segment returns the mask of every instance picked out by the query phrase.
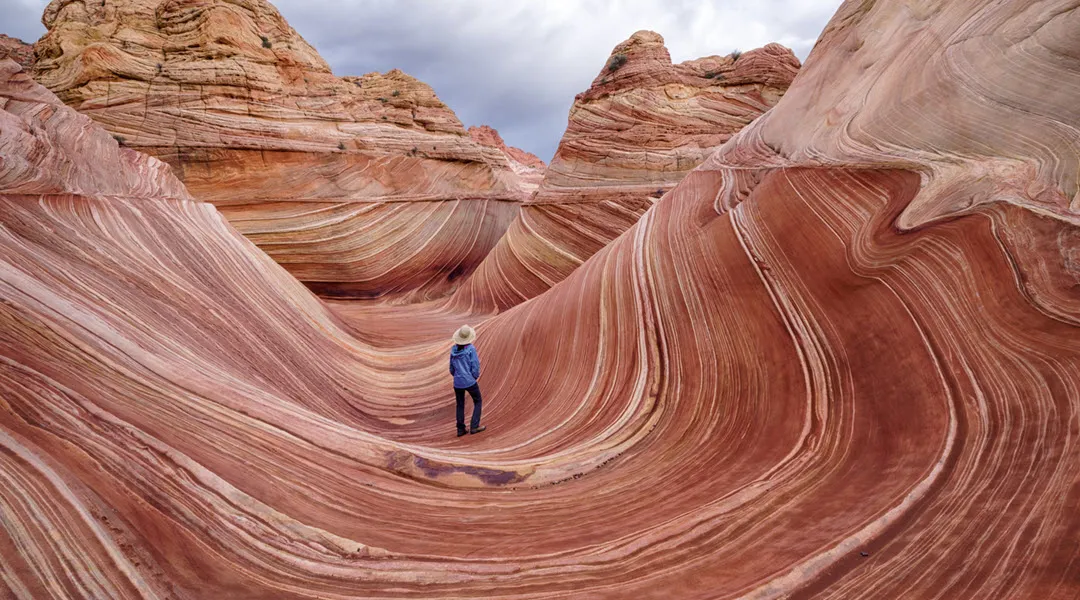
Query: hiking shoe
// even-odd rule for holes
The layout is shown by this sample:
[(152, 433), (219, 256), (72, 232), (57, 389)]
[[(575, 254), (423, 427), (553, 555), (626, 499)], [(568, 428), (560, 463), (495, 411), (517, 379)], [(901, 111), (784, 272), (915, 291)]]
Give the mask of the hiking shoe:
[(466, 435), (467, 431), (464, 429), (459, 429), (457, 433), (457, 436), (460, 437), (464, 435)]
[(481, 427), (471, 429), (470, 432), (472, 434), (476, 434), (486, 430), (486, 426), (479, 426)]

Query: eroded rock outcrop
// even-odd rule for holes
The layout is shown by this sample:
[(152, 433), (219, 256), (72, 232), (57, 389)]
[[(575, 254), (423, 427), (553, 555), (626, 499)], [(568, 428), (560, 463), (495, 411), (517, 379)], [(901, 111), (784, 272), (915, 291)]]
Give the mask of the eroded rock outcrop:
[(9, 59), (14, 61), (24, 68), (29, 68), (33, 63), (34, 57), (33, 50), (33, 46), (24, 42), (20, 39), (11, 37), (4, 34), (0, 34), (0, 60)]
[(616, 47), (589, 89), (575, 98), (566, 131), (538, 192), (529, 200), (505, 236), (454, 300), (456, 305), (474, 310), (505, 309), (540, 293), (564, 278), (585, 260), (632, 225), (645, 210), (738, 131), (777, 103), (798, 71), (800, 63), (790, 50), (775, 43), (746, 53), (707, 57), (674, 65), (659, 33), (641, 30)]
[(325, 294), (353, 296), (401, 295), (419, 298), (444, 295), (480, 262), (508, 226), (526, 193), (502, 153), (472, 141), (453, 112), (439, 100), (429, 86), (397, 70), (338, 79), (317, 52), (265, 0), (140, 0), (136, 2), (53, 0), (43, 16), (48, 32), (37, 44), (36, 79), (77, 110), (101, 124), (126, 145), (169, 162), (194, 196), (215, 204), (234, 226), (312, 289)]
[(522, 179), (522, 186), (526, 191), (531, 193), (539, 187), (546, 169), (546, 164), (538, 157), (530, 153), (515, 147), (508, 147), (496, 129), (489, 126), (478, 126), (468, 128), (468, 133), (473, 140), (484, 146), (497, 148), (505, 155), (513, 170)]
[[(1076, 489), (1080, 489), (1080, 224), (1076, 205), (1079, 113), (1070, 90), (1080, 87), (1080, 12), (1074, 2), (1022, 0), (927, 4), (859, 0), (842, 5), (783, 101), (682, 180), (625, 232), (546, 293), (478, 324), (487, 432), (455, 438), (444, 340), (381, 342), (375, 320), (367, 340), (346, 333), (311, 293), (227, 224), (210, 204), (185, 200), (153, 162), (125, 165), (122, 152), (5, 63), (0, 73), (0, 413), (0, 595), (39, 598), (251, 597), (764, 598), (1077, 598), (1080, 590)], [(43, 148), (67, 161), (51, 184), (23, 194)], [(67, 173), (114, 173), (105, 196), (65, 183)], [(84, 137), (109, 156), (66, 154)]]

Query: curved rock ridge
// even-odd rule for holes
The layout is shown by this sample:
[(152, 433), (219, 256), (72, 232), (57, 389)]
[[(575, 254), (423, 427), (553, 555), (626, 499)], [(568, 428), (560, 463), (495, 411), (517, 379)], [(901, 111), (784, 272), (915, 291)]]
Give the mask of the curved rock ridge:
[[(26, 196), (5, 173), (21, 146), (0, 142), (0, 364), (0, 595), (33, 598), (432, 598), (1041, 598), (1063, 600), (1080, 597), (1080, 429), (1080, 231), (1072, 204), (1079, 119), (1070, 90), (1080, 88), (1079, 8), (1070, 0), (1020, 0), (930, 4), (856, 0), (840, 7), (784, 100), (688, 175), (629, 228), (547, 292), (477, 324), (487, 432), (454, 437), (444, 339), (430, 337), (445, 314), (427, 307), (379, 307), (400, 319), (349, 334), (316, 297), (228, 225), (210, 204), (183, 200), (40, 193)], [(61, 108), (17, 78), (0, 79), (0, 106), (60, 153), (86, 129), (45, 126)]]
[[(710, 167), (744, 163), (828, 167), (835, 165), (886, 166), (919, 171), (926, 180), (921, 192), (897, 222), (906, 231), (995, 202), (1012, 203), (1073, 224), (1080, 224), (1080, 135), (1072, 126), (1080, 116), (1080, 106), (1067, 101), (1075, 75), (1076, 46), (1080, 44), (1080, 11), (1059, 2), (1023, 2), (1015, 4), (981, 1), (973, 7), (934, 6), (916, 11), (914, 22), (897, 19), (894, 6), (875, 8), (846, 2), (819, 42), (834, 49), (813, 54), (819, 65), (799, 81), (796, 97), (740, 133), (737, 141), (712, 157)], [(951, 39), (935, 40), (933, 30), (917, 24), (920, 18), (958, 29)], [(863, 27), (866, 22), (895, 26), (889, 35), (870, 36)], [(1006, 120), (996, 136), (987, 131), (988, 124)], [(922, 44), (919, 51), (902, 49), (912, 37)], [(974, 10), (979, 17), (962, 28), (958, 23)], [(873, 62), (880, 54), (896, 58), (886, 64)], [(836, 78), (853, 84), (838, 88), (829, 82)], [(1032, 98), (1026, 84), (1034, 85), (1039, 95)], [(1048, 84), (1060, 76), (1064, 87)], [(844, 27), (850, 20), (859, 23), (859, 28)], [(971, 31), (986, 32), (980, 38)]]
[(0, 60), (10, 59), (16, 62), (24, 68), (29, 68), (32, 64), (34, 60), (33, 46), (19, 39), (8, 36), (4, 34), (0, 34)]
[(453, 300), (455, 306), (478, 311), (503, 310), (539, 294), (567, 276), (593, 254), (631, 226), (659, 198), (737, 132), (778, 102), (798, 71), (800, 63), (790, 50), (775, 43), (737, 55), (711, 56), (674, 65), (659, 33), (641, 30), (616, 47), (589, 89), (577, 96), (569, 115), (568, 126), (537, 193), (530, 198), (503, 238)]
[(264, 0), (155, 0), (86, 2), (53, 0), (42, 18), (49, 32), (36, 44), (35, 78), (68, 104), (97, 121), (126, 145), (169, 162), (195, 197), (215, 204), (234, 226), (312, 289), (328, 295), (426, 297), (444, 296), (481, 261), (511, 222), (527, 192), (502, 153), (472, 141), (453, 112), (440, 101), (430, 87), (398, 70), (338, 79), (317, 52)]
[(175, 178), (168, 165), (152, 157), (120, 146), (114, 137), (94, 124), (92, 120), (71, 110), (36, 82), (12, 59), (0, 59), (0, 79), (3, 83), (0, 117), (0, 190), (7, 194), (62, 194), (115, 196), (150, 200), (163, 199), (192, 200), (180, 181)]
[(515, 173), (521, 178), (521, 186), (527, 192), (533, 192), (540, 186), (547, 165), (538, 157), (530, 153), (515, 147), (508, 147), (496, 129), (486, 125), (469, 127), (468, 132), (472, 139), (483, 146), (497, 148), (504, 154)]

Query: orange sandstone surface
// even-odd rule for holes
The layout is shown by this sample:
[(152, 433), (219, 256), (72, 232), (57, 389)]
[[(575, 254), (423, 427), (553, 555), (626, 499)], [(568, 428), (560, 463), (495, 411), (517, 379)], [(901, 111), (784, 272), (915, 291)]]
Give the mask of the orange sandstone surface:
[(933, 3), (852, 0), (841, 5), (783, 99), (685, 176), (624, 231), (548, 290), (477, 324), (487, 432), (455, 438), (446, 361), (450, 328), (438, 339), (435, 308), (399, 306), (397, 324), (346, 328), (317, 296), (238, 231), (216, 206), (186, 192), (164, 163), (118, 146), (110, 134), (60, 102), (9, 60), (0, 66), (0, 595), (32, 598), (945, 598), (1075, 598), (1080, 596), (1080, 162), (1080, 36), (1080, 7), (1068, 0), (985, 0)]
[(70, 106), (101, 124), (123, 144), (166, 161), (195, 197), (215, 204), (232, 225), (314, 291), (332, 296), (425, 298), (445, 295), (482, 260), (510, 223), (527, 193), (503, 152), (473, 142), (453, 112), (440, 101), (430, 87), (398, 70), (355, 77), (337, 78), (316, 51), (264, 0), (106, 0), (99, 2), (53, 0), (42, 18), (49, 31), (36, 45), (35, 78)]

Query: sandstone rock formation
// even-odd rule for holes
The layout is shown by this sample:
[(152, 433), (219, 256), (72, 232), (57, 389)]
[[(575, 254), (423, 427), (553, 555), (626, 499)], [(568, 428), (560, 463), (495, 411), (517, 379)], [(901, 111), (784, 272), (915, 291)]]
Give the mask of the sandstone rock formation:
[(4, 34), (0, 34), (0, 60), (10, 59), (21, 65), (24, 69), (31, 66), (34, 59), (33, 46), (22, 41), (22, 40), (8, 36)]
[(640, 31), (616, 47), (589, 90), (578, 95), (570, 112), (568, 127), (537, 194), (526, 203), (516, 221), (454, 301), (455, 305), (473, 310), (507, 309), (550, 288), (638, 220), (642, 213), (739, 130), (777, 103), (799, 69), (799, 61), (790, 50), (775, 43), (740, 55), (712, 56), (674, 65), (659, 33)]
[(74, 112), (34, 82), (21, 66), (9, 59), (0, 60), (0, 165), (0, 190), (9, 195), (90, 195), (112, 197), (192, 200), (187, 190), (172, 174), (168, 165), (144, 154), (119, 146), (115, 139), (87, 118)]
[(486, 126), (470, 127), (468, 133), (472, 139), (483, 146), (497, 148), (504, 154), (515, 173), (521, 178), (521, 186), (528, 192), (533, 192), (540, 186), (547, 165), (538, 157), (530, 153), (515, 147), (508, 147), (496, 129)]
[(235, 227), (311, 288), (324, 294), (354, 296), (403, 295), (419, 298), (444, 295), (480, 262), (509, 225), (526, 193), (501, 151), (473, 143), (452, 111), (439, 100), (429, 86), (397, 70), (358, 77), (336, 78), (320, 55), (265, 0), (155, 0), (86, 2), (53, 0), (44, 13), (48, 33), (37, 43), (36, 79), (81, 113), (88, 115), (129, 146), (167, 161), (196, 198), (214, 203)]
[[(985, 0), (936, 4), (854, 0), (841, 6), (784, 99), (687, 176), (626, 231), (549, 291), (478, 325), (488, 432), (456, 439), (447, 391), (445, 341), (361, 339), (346, 332), (315, 296), (239, 234), (209, 204), (185, 200), (163, 168), (131, 158), (6, 63), (0, 69), (0, 512), (0, 595), (36, 598), (212, 598), (491, 597), (516, 598), (1075, 598), (1080, 596), (1080, 517), (1076, 510), (1080, 471), (1080, 210), (1077, 200), (1080, 113), (1070, 91), (1080, 87), (1080, 10), (1069, 0)], [(66, 168), (31, 170), (43, 155)], [(105, 154), (83, 154), (80, 139)]]

